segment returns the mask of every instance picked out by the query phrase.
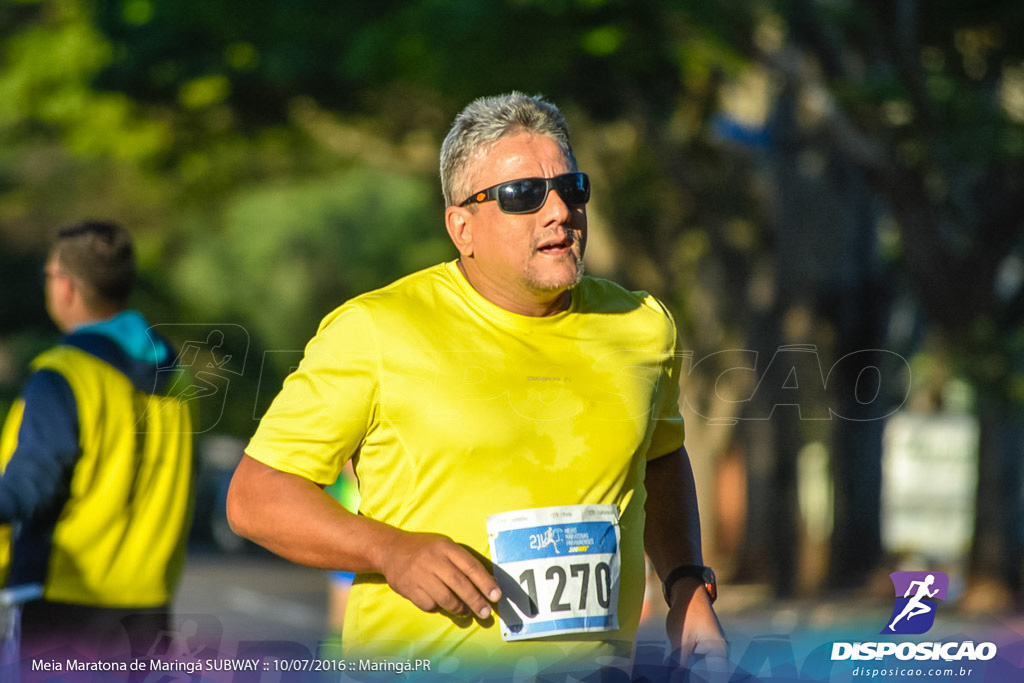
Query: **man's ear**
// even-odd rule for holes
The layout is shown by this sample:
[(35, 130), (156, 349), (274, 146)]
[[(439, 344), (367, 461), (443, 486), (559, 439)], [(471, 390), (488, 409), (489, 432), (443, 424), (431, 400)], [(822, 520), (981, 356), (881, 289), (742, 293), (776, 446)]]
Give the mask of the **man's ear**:
[(462, 256), (468, 257), (473, 255), (473, 234), (472, 223), (474, 216), (469, 208), (464, 207), (448, 206), (445, 215), (446, 228), (452, 241)]
[(55, 296), (60, 300), (63, 305), (67, 307), (79, 302), (82, 297), (81, 292), (77, 283), (72, 276), (65, 274), (55, 280), (54, 285)]

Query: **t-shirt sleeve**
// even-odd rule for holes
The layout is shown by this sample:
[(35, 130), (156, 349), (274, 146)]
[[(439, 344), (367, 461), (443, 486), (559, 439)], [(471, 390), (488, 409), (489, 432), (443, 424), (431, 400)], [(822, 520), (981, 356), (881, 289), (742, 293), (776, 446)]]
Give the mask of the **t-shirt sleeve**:
[(344, 465), (358, 450), (377, 415), (379, 363), (370, 316), (357, 306), (346, 304), (328, 315), (307, 347), (300, 365), (286, 380), (261, 421), (246, 450), (249, 456), (276, 469), (305, 477), (319, 484), (328, 485), (335, 481)]
[(680, 407), (680, 391), (682, 356), (678, 351), (676, 327), (670, 313), (663, 307), (670, 329), (666, 334), (670, 338), (669, 349), (660, 377), (660, 383), (656, 395), (658, 400), (654, 407), (654, 419), (653, 434), (647, 453), (647, 459), (651, 460), (676, 451), (684, 444), (685, 429)]

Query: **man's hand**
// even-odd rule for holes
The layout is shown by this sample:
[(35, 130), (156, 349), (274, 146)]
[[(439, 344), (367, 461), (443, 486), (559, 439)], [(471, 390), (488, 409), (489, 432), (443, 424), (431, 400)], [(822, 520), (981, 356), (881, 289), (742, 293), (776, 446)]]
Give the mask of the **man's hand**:
[[(660, 577), (664, 580), (674, 567), (685, 565), (702, 565), (699, 515), (693, 474), (685, 447), (648, 462), (644, 482), (648, 495), (645, 507), (647, 518), (644, 534), (645, 548)], [(725, 671), (727, 647), (722, 629), (701, 581), (689, 577), (673, 582), (668, 598), (670, 607), (666, 622), (666, 629), (672, 650), (678, 657), (681, 666), (688, 666), (695, 655), (702, 656), (709, 667)]]
[(439, 534), (400, 532), (390, 542), (386, 555), (382, 558), (381, 572), (393, 590), (409, 600), (420, 609), (429, 612), (440, 610), (457, 615), (473, 614), (482, 620), (491, 616), (491, 604), (500, 600), (501, 594), (495, 579), (470, 552), (447, 537)]
[(674, 583), (670, 597), (671, 605), (666, 620), (666, 628), (671, 648), (678, 657), (680, 666), (687, 667), (694, 655), (705, 657), (711, 669), (724, 669), (727, 652), (727, 645), (722, 628), (702, 584), (695, 579), (682, 579)]
[(236, 469), (228, 494), (228, 518), (236, 533), (257, 542), (283, 557), (311, 567), (381, 574), (395, 591), (424, 611), (443, 610), (454, 615), (474, 615), (484, 620), (491, 615), (491, 604), (502, 597), (497, 582), (472, 552), (442, 534), (408, 532), (347, 511), (314, 483), (300, 476), (276, 470), (246, 455)]

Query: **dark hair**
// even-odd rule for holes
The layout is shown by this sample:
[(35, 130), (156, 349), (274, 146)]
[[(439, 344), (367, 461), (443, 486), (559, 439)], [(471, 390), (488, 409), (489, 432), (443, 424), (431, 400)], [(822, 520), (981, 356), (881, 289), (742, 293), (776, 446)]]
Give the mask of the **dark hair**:
[(136, 276), (133, 242), (130, 234), (115, 222), (90, 220), (71, 225), (58, 231), (52, 251), (62, 269), (80, 281), (86, 304), (94, 308), (107, 306), (124, 307), (134, 287)]

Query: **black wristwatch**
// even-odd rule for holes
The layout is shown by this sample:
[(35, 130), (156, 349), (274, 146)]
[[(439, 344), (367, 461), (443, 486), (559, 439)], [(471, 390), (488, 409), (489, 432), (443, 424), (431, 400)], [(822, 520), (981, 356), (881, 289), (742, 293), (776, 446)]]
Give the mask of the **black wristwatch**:
[(684, 578), (694, 578), (702, 581), (705, 590), (712, 604), (717, 598), (717, 586), (716, 577), (711, 567), (699, 565), (681, 565), (670, 572), (663, 582), (663, 593), (666, 601), (671, 608), (670, 596), (672, 587), (677, 580)]

